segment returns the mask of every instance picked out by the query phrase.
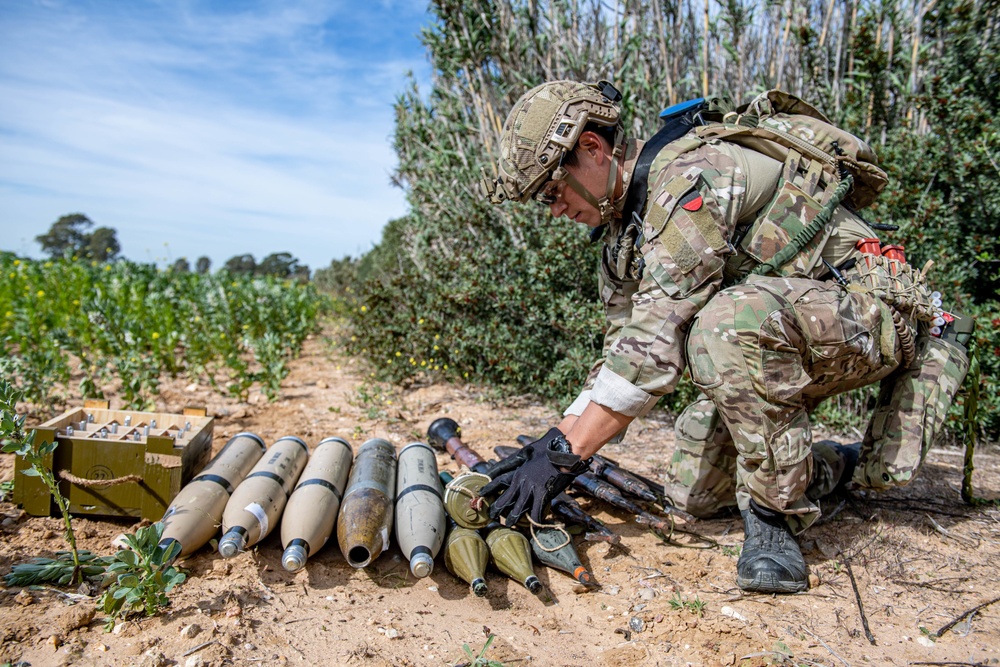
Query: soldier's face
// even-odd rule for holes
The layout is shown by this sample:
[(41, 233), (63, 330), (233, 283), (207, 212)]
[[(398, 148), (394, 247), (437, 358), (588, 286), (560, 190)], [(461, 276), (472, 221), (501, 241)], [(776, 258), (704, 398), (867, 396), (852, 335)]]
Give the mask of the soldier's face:
[[(601, 223), (600, 211), (588, 202), (573, 188), (564, 181), (557, 181), (555, 201), (549, 206), (551, 214), (555, 217), (565, 216), (573, 221), (592, 227), (598, 227)], [(578, 150), (576, 163), (564, 168), (597, 200), (604, 196), (610, 164), (603, 154), (598, 158), (588, 150)]]

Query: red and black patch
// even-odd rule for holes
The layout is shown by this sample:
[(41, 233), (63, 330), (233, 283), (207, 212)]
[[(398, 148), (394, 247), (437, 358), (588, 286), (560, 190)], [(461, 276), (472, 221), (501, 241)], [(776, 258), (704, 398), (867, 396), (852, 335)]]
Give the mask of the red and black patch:
[(703, 205), (703, 199), (700, 193), (696, 190), (693, 190), (682, 197), (679, 203), (684, 210), (691, 212), (695, 212), (701, 209)]

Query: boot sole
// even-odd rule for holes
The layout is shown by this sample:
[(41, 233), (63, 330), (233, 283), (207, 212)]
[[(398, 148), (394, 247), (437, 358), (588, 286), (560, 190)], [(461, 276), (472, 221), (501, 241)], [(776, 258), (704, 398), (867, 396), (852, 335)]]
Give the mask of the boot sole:
[(807, 589), (808, 581), (783, 581), (770, 576), (758, 576), (751, 579), (747, 579), (740, 577), (737, 578), (738, 585), (741, 590), (751, 592), (774, 593), (794, 593), (801, 592)]

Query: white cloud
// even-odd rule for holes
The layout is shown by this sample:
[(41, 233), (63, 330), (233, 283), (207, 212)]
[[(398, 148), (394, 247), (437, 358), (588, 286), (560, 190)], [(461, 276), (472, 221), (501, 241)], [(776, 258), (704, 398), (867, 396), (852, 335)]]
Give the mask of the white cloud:
[(201, 3), (106, 3), (32, 5), (0, 9), (0, 133), (0, 248), (38, 254), (33, 238), (64, 213), (83, 212), (100, 225), (116, 228), (126, 256), (140, 260), (208, 255), (217, 267), (230, 256), (249, 252), (260, 258), (271, 252), (287, 251), (316, 269), (346, 254), (358, 255), (377, 241), (384, 222), (405, 212), (404, 194), (388, 184), (395, 161), (391, 143), (394, 97), (404, 89), (406, 72), (413, 69), (424, 79), (428, 66), (415, 34), (427, 19), (414, 3), (382, 3), (360, 11), (356, 3), (262, 2), (246, 10), (206, 11)]

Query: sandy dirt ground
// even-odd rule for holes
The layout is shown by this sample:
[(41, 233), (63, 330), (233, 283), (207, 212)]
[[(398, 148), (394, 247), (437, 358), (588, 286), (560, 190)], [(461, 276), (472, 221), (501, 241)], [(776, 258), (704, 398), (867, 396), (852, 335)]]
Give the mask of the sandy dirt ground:
[[(827, 503), (824, 521), (801, 538), (813, 586), (805, 593), (783, 596), (744, 594), (735, 585), (735, 570), (743, 524), (737, 515), (690, 525), (720, 545), (709, 549), (680, 548), (601, 501), (579, 498), (583, 506), (621, 536), (620, 546), (575, 538), (578, 551), (601, 587), (585, 593), (568, 574), (534, 565), (545, 591), (537, 596), (493, 569), (487, 575), (489, 594), (481, 599), (447, 571), (440, 555), (430, 578), (415, 579), (395, 546), (363, 570), (351, 568), (332, 539), (298, 574), (284, 572), (277, 529), (254, 549), (226, 561), (207, 547), (182, 563), (190, 578), (171, 595), (172, 606), (159, 617), (121, 624), (108, 634), (91, 598), (69, 598), (58, 590), (0, 589), (0, 663), (43, 665), (468, 665), (464, 644), (478, 655), (490, 635), (496, 636), (483, 657), (507, 665), (744, 665), (1000, 665), (1000, 601), (967, 615), (967, 611), (1000, 597), (1000, 509), (967, 507), (960, 499), (963, 451), (945, 447), (932, 449), (920, 477), (911, 486), (880, 495), (853, 494)], [(271, 404), (254, 392), (246, 404), (220, 397), (205, 387), (165, 380), (155, 408), (176, 413), (185, 405), (202, 404), (214, 418), (214, 452), (236, 433), (250, 430), (270, 443), (284, 435), (297, 435), (313, 447), (328, 435), (344, 437), (356, 448), (371, 437), (386, 437), (398, 448), (423, 439), (432, 420), (447, 415), (462, 425), (464, 442), (490, 459), (495, 445), (512, 445), (519, 434), (539, 435), (559, 420), (554, 409), (525, 400), (499, 401), (476, 387), (418, 383), (405, 388), (375, 388), (362, 365), (342, 356), (327, 337), (312, 337), (283, 385), (283, 398)], [(15, 564), (65, 547), (58, 519), (27, 516), (9, 501), (0, 503), (0, 573)], [(605, 447), (604, 454), (651, 478), (661, 474), (674, 446), (670, 424), (664, 414), (635, 424), (624, 444)], [(75, 520), (80, 547), (110, 554), (112, 538), (133, 526), (120, 520)], [(987, 448), (976, 455), (975, 488), (980, 497), (1000, 497), (1000, 452)], [(13, 478), (13, 458), (5, 454), (0, 462), (0, 480)], [(440, 469), (458, 472), (458, 465), (443, 453), (437, 457)], [(937, 638), (931, 635), (957, 618), (961, 620)]]

